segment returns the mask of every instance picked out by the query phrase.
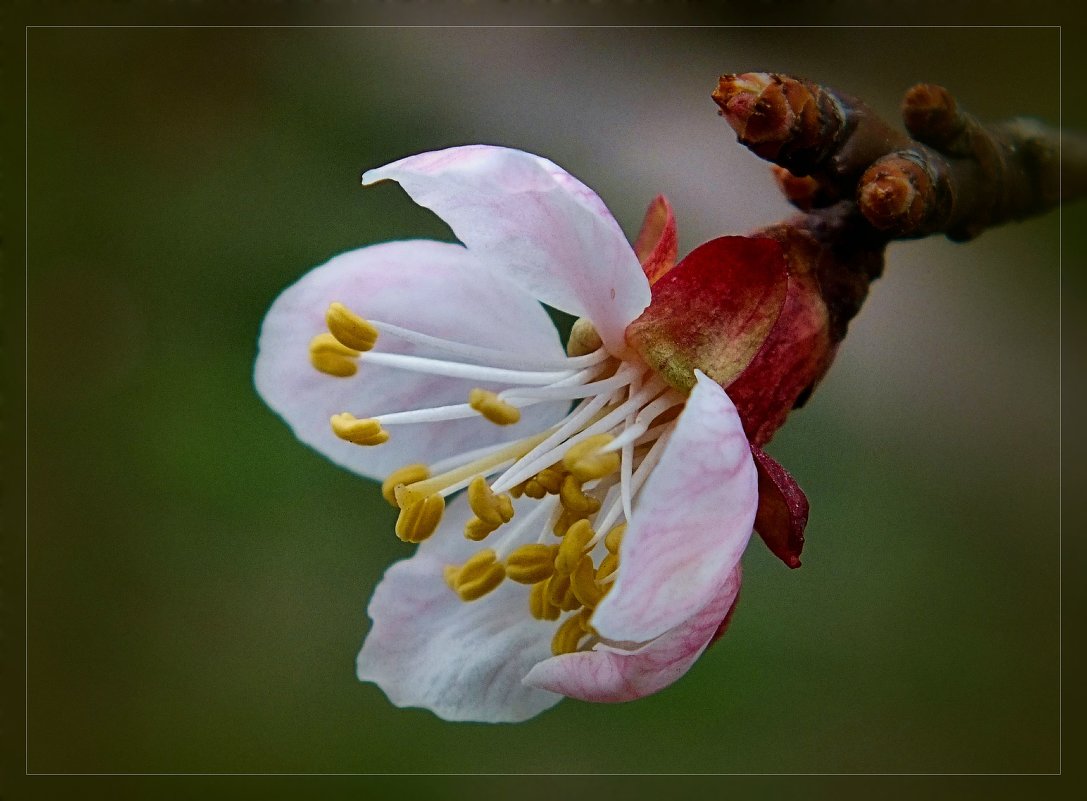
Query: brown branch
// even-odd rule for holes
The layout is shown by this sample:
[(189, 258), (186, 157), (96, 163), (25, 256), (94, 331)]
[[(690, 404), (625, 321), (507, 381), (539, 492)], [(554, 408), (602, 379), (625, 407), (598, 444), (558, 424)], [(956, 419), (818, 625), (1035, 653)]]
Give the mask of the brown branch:
[(1058, 203), (1087, 195), (1087, 137), (1058, 131), (1034, 120), (1020, 119), (987, 126), (960, 110), (947, 89), (923, 83), (910, 89), (903, 104), (903, 117), (910, 136), (892, 127), (861, 101), (839, 92), (791, 76), (769, 73), (722, 75), (713, 97), (742, 144), (778, 166), (774, 172), (786, 197), (803, 211), (826, 207), (840, 200), (853, 201), (863, 216), (886, 240), (943, 233), (956, 240), (970, 239), (989, 227), (1046, 212)]

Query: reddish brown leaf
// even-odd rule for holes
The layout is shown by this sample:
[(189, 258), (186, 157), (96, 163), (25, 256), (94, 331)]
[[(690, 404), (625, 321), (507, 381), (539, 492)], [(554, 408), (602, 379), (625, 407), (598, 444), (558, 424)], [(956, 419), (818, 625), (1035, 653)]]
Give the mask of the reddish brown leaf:
[(785, 300), (788, 286), (785, 258), (780, 244), (769, 238), (732, 236), (719, 238), (703, 244), (652, 285), (652, 300), (648, 308), (627, 328), (626, 339), (645, 361), (675, 387), (687, 393), (694, 384), (694, 369), (699, 369), (726, 388), (750, 364), (775, 325)]
[(753, 446), (752, 451), (758, 475), (759, 500), (754, 527), (770, 550), (790, 568), (800, 567), (800, 556), (804, 543), (804, 532), (809, 512), (809, 505), (805, 494), (787, 470), (759, 448)]

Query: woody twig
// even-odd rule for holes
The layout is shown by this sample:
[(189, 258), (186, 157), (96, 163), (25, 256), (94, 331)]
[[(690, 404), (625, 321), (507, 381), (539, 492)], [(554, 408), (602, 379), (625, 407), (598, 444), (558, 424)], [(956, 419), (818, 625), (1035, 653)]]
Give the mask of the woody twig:
[(888, 124), (863, 102), (842, 93), (791, 76), (768, 73), (722, 75), (713, 97), (742, 144), (777, 166), (775, 172), (783, 192), (800, 210), (811, 211), (844, 200), (854, 203), (868, 224), (888, 240), (942, 233), (955, 240), (967, 240), (996, 225), (1036, 215), (1087, 193), (1087, 137), (1059, 131), (1033, 119), (1016, 119), (988, 126), (961, 110), (946, 88), (922, 83), (907, 91), (902, 108), (907, 134)]

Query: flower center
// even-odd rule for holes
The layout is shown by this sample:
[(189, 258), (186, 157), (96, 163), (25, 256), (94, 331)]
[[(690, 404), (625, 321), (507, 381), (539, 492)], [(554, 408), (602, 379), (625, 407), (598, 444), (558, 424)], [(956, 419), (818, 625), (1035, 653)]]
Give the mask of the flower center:
[[(532, 359), (518, 353), (458, 343), (378, 321), (366, 320), (334, 302), (325, 316), (329, 331), (316, 335), (309, 348), (313, 367), (332, 376), (348, 377), (356, 374), (360, 360), (398, 369), (498, 384), (501, 390), (472, 389), (466, 403), (394, 412), (361, 419), (346, 411), (330, 418), (336, 436), (364, 447), (396, 440), (385, 427), (481, 416), (494, 425), (505, 426), (520, 422), (522, 408), (544, 402), (567, 401), (572, 405), (566, 416), (550, 428), (520, 439), (467, 452), (431, 465), (411, 464), (393, 472), (382, 485), (383, 497), (401, 510), (394, 530), (400, 539), (418, 544), (438, 530), (448, 497), (464, 489), (473, 515), (463, 529), (466, 539), (489, 544), (462, 564), (445, 566), (445, 582), (465, 603), (483, 598), (507, 580), (527, 586), (527, 609), (535, 619), (559, 622), (551, 644), (556, 655), (592, 647), (598, 640), (591, 624), (593, 611), (610, 589), (619, 571), (622, 536), (641, 488), (659, 460), (685, 398), (640, 361), (621, 360), (608, 353), (588, 320), (575, 323), (566, 357)], [(450, 355), (446, 360), (375, 351), (380, 335), (390, 335)]]

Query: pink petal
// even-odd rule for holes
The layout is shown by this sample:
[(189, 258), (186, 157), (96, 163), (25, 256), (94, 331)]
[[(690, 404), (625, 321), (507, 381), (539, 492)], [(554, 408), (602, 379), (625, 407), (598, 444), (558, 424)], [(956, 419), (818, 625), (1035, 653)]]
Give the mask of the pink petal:
[(751, 447), (758, 473), (759, 503), (754, 525), (756, 530), (770, 550), (790, 568), (800, 567), (800, 556), (804, 543), (804, 531), (808, 519), (809, 505), (805, 494), (788, 471), (758, 447)]
[(740, 568), (737, 564), (718, 588), (707, 605), (682, 623), (633, 653), (598, 645), (596, 650), (574, 653), (551, 658), (535, 666), (524, 679), (526, 684), (582, 700), (596, 702), (622, 702), (636, 699), (660, 691), (686, 673), (708, 645), (735, 601), (740, 587)]
[(682, 623), (708, 605), (739, 560), (751, 533), (757, 504), (757, 475), (750, 449), (735, 409), (724, 390), (698, 370), (695, 385), (662, 457), (643, 489), (622, 543), (620, 568), (614, 588), (599, 605), (591, 622), (604, 638), (614, 641), (645, 642)]
[(631, 247), (607, 208), (590, 189), (548, 160), (516, 150), (480, 145), (446, 149), (409, 157), (363, 174), (363, 185), (389, 179), (397, 181), (417, 203), (435, 211), (474, 255), (541, 301), (569, 313), (590, 319), (611, 351), (621, 355), (627, 348), (623, 336), (625, 328), (650, 303), (649, 285)]
[(508, 581), (487, 596), (470, 603), (462, 602), (443, 580), (443, 566), (462, 563), (484, 545), (467, 541), (461, 532), (470, 512), (463, 496), (450, 506), (437, 533), (421, 545), (414, 557), (392, 565), (377, 588), (367, 610), (373, 622), (357, 660), (358, 678), (378, 684), (395, 705), (427, 708), (443, 719), (456, 721), (515, 722), (532, 717), (560, 701), (562, 696), (523, 684), (523, 678), (535, 664), (550, 657), (550, 643), (556, 623), (534, 620), (528, 612), (528, 587)]
[[(407, 463), (432, 461), (468, 450), (535, 433), (563, 416), (565, 404), (542, 404), (526, 408), (519, 424), (500, 428), (479, 417), (433, 424), (390, 426), (390, 442), (376, 447), (360, 447), (334, 437), (329, 425), (330, 415), (348, 411), (360, 418), (393, 411), (466, 402), (476, 382), (422, 375), (367, 363), (363, 353), (357, 374), (345, 379), (319, 373), (309, 362), (309, 342), (327, 328), (323, 318), (330, 302), (339, 301), (363, 316), (472, 344), (500, 348), (527, 356), (561, 357), (564, 353), (553, 325), (541, 305), (515, 285), (495, 277), (460, 245), (427, 241), (405, 241), (376, 245), (342, 254), (306, 274), (277, 298), (263, 322), (254, 377), (257, 389), (269, 405), (289, 423), (297, 437), (337, 463), (365, 476), (379, 478)], [(381, 337), (376, 350), (445, 358), (449, 355), (408, 344), (391, 336)]]

